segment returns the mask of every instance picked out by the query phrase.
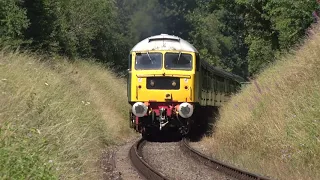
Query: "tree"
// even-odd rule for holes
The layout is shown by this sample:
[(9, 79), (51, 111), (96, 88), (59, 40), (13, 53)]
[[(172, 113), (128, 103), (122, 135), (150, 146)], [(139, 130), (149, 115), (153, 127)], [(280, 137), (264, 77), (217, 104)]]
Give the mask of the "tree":
[(16, 47), (27, 41), (24, 41), (24, 32), (28, 26), (29, 25), (29, 21), (27, 18), (25, 9), (21, 7), (21, 2), (18, 0), (0, 0), (0, 45), (12, 45), (10, 46)]
[(304, 35), (306, 30), (312, 22), (312, 17), (311, 12), (316, 8), (316, 1), (307, 0), (309, 1), (301, 0), (294, 1), (288, 0), (264, 0), (260, 1), (244, 0), (236, 0), (236, 3), (242, 5), (245, 9), (244, 13), (246, 34), (245, 42), (249, 47), (249, 52), (247, 57), (249, 69), (251, 75), (256, 74), (269, 64), (274, 61), (276, 53), (287, 50), (299, 41)]
[(219, 66), (223, 68), (245, 77), (248, 74), (246, 57), (248, 50), (247, 46), (244, 41), (245, 37), (244, 18), (242, 15), (243, 7), (237, 4), (232, 0), (225, 1), (221, 0), (207, 1), (209, 0), (199, 0), (197, 9), (189, 15), (189, 20), (194, 29), (190, 33), (192, 42), (199, 48), (203, 58), (207, 60), (216, 66)]

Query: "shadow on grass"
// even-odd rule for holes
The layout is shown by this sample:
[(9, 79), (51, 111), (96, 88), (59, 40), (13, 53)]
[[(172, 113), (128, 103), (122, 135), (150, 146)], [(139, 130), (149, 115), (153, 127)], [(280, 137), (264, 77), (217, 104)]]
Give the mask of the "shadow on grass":
[(188, 133), (187, 138), (192, 142), (197, 142), (201, 140), (204, 136), (210, 136), (214, 133), (214, 129), (216, 121), (219, 115), (219, 112), (217, 107), (198, 107), (194, 115), (194, 123), (191, 129), (189, 135)]

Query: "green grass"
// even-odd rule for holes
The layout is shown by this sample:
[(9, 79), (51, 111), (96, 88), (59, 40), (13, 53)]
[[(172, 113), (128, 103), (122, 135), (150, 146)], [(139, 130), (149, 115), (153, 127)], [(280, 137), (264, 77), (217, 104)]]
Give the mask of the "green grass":
[(60, 58), (49, 59), (24, 53), (16, 53), (0, 51), (0, 179), (37, 179), (98, 179), (102, 174), (98, 166), (98, 162), (103, 150), (109, 146), (121, 143), (130, 135), (127, 119), (128, 108), (126, 97), (126, 85), (124, 80), (114, 74), (111, 70), (92, 62), (78, 60), (72, 63)]
[(234, 96), (220, 111), (220, 117), (216, 125), (215, 134), (211, 137), (204, 138), (202, 143), (211, 155), (250, 171), (270, 176), (277, 179), (320, 179), (320, 70), (320, 26), (313, 28), (314, 35), (308, 38), (302, 46), (291, 52), (286, 55), (259, 75), (254, 81), (239, 94)]

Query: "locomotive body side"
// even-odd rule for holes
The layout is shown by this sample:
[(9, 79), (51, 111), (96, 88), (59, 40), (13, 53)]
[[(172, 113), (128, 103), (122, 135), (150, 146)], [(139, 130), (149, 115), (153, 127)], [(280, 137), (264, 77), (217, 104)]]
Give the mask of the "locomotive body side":
[(201, 106), (214, 106), (218, 107), (222, 105), (223, 103), (228, 101), (231, 95), (239, 90), (241, 86), (241, 82), (244, 82), (244, 79), (239, 76), (224, 71), (216, 68), (211, 65), (205, 61), (199, 59), (201, 63), (200, 74), (200, 79), (199, 84), (197, 84), (201, 90), (200, 91), (200, 98), (199, 96)]

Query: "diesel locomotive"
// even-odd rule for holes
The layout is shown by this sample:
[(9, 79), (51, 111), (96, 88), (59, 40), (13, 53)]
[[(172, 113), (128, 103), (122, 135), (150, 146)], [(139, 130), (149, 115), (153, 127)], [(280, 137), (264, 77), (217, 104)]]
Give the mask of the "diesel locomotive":
[(132, 107), (129, 112), (130, 118), (130, 127), (145, 136), (156, 130), (160, 131), (168, 127), (176, 128), (182, 135), (188, 134), (190, 127), (197, 123), (197, 114), (201, 112), (201, 107), (212, 106), (218, 106), (227, 101), (231, 94), (239, 90), (242, 82), (246, 82), (241, 77), (214, 67), (204, 60), (200, 59), (200, 55), (196, 48), (188, 42), (176, 36), (161, 34), (144, 39), (134, 46), (129, 55), (129, 64), (127, 86), (127, 92), (128, 102)]

